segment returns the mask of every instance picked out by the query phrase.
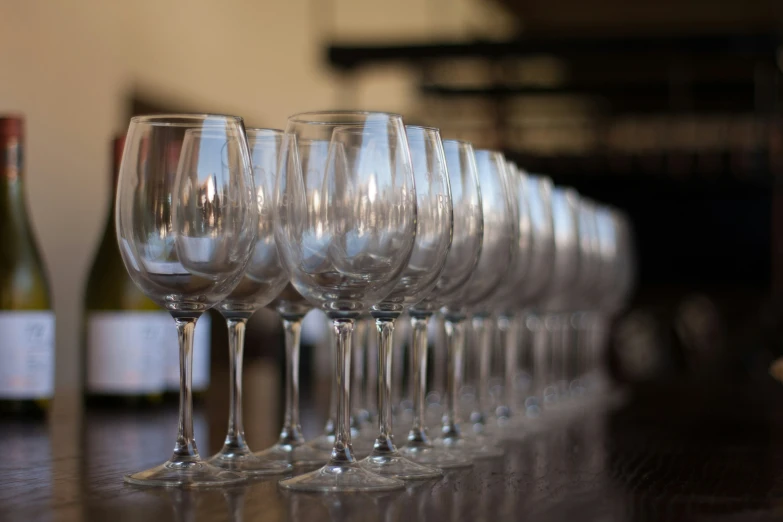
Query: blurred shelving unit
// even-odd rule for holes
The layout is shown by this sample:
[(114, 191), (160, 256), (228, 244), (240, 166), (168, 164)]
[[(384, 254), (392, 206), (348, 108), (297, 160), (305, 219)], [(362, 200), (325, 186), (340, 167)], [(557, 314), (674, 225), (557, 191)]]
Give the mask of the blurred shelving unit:
[[(775, 32), (690, 34), (658, 34), (654, 36), (552, 36), (524, 35), (512, 41), (437, 42), (402, 45), (330, 45), (326, 50), (327, 61), (347, 78), (363, 68), (380, 64), (405, 64), (417, 72), (420, 101), (410, 119), (441, 128), (444, 135), (466, 139), (481, 147), (499, 148), (526, 170), (551, 175), (557, 183), (575, 186), (582, 194), (620, 207), (630, 215), (637, 235), (640, 299), (655, 306), (656, 300), (679, 302), (695, 292), (727, 300), (741, 294), (751, 310), (772, 296), (783, 295), (783, 140), (781, 69), (783, 35)], [(721, 312), (737, 324), (748, 325), (729, 306)]]

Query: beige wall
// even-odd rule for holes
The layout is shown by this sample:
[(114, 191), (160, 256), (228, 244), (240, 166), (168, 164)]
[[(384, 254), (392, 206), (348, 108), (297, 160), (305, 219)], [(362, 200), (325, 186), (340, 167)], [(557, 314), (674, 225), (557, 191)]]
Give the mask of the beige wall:
[(57, 316), (57, 379), (58, 395), (79, 388), (79, 325), (81, 320), (83, 284), (96, 244), (105, 222), (108, 203), (109, 138), (124, 127), (125, 95), (133, 88), (156, 93), (179, 105), (214, 108), (241, 114), (252, 124), (281, 127), (287, 115), (300, 110), (345, 106), (406, 111), (415, 102), (414, 74), (402, 67), (384, 67), (361, 72), (348, 79), (335, 77), (323, 62), (323, 41), (332, 38), (341, 40), (455, 38), (477, 35), (503, 38), (512, 29), (503, 13), (487, 0), (332, 0), (333, 10), (325, 10), (325, 0), (134, 0), (128, 3), (111, 0), (0, 0), (0, 111), (24, 112), (28, 123), (27, 188), (32, 217), (51, 277)]

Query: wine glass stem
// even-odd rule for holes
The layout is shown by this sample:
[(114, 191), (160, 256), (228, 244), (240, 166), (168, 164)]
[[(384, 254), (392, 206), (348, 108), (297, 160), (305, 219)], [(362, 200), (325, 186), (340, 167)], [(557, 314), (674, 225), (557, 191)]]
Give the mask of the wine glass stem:
[(350, 387), (351, 365), (351, 343), (355, 320), (340, 318), (333, 320), (333, 325), (335, 340), (335, 371), (337, 392), (336, 413), (335, 444), (331, 456), (331, 465), (340, 465), (355, 462), (351, 445), (350, 420)]
[(504, 377), (503, 394), (501, 398), (501, 403), (495, 411), (499, 418), (507, 418), (511, 417), (513, 410), (514, 388), (518, 363), (518, 343), (516, 326), (517, 325), (513, 314), (503, 314), (497, 318), (497, 328), (499, 339), (499, 345), (504, 352)]
[(371, 333), (371, 320), (362, 319), (356, 323), (353, 338), (353, 343), (351, 383), (352, 392), (351, 399), (351, 425), (354, 430), (360, 430), (364, 419), (363, 415), (364, 411), (363, 383), (364, 379), (364, 353), (367, 343), (367, 338)]
[(610, 324), (611, 316), (596, 313), (592, 317), (587, 327), (587, 333), (589, 346), (588, 348), (590, 372), (596, 385), (600, 386), (603, 382), (606, 370), (604, 363), (605, 350), (607, 349), (607, 342), (606, 333)]
[(464, 319), (454, 319), (446, 317), (445, 325), (448, 347), (448, 391), (447, 408), (443, 418), (442, 435), (443, 439), (460, 439), (458, 407), (459, 393), (462, 386), (463, 377), (464, 351), (465, 340), (464, 335)]
[[(336, 366), (337, 354), (333, 351), (332, 368), (332, 378), (330, 384), (330, 391), (328, 417), (325, 423), (323, 435), (327, 437), (335, 437), (336, 433), (336, 429), (338, 384), (336, 376), (339, 368)], [(335, 350), (338, 343), (335, 334), (334, 328), (328, 329), (328, 335), (332, 350)]]
[(411, 315), (411, 327), (413, 331), (413, 401), (414, 411), (413, 424), (408, 437), (409, 446), (413, 445), (420, 446), (429, 446), (429, 441), (426, 433), (425, 412), (425, 399), (427, 379), (428, 337), (427, 339), (428, 324), (430, 315)]
[[(374, 338), (369, 334), (366, 339), (364, 358), (365, 356), (365, 371), (363, 391), (365, 412), (368, 422), (372, 422), (378, 413), (377, 408), (378, 399), (377, 394), (378, 382), (378, 366), (379, 362), (377, 336)], [(367, 331), (371, 332), (370, 327)]]
[(548, 344), (547, 353), (547, 377), (545, 385), (546, 387), (546, 400), (553, 403), (557, 398), (556, 390), (559, 377), (559, 371), (560, 357), (562, 349), (561, 326), (561, 320), (562, 316), (557, 314), (550, 314), (545, 323)]
[(396, 451), (391, 438), (392, 423), (391, 396), (391, 371), (393, 356), (393, 337), (395, 320), (387, 317), (380, 317), (375, 319), (378, 333), (378, 398), (379, 420), (379, 434), (374, 445), (374, 453), (383, 452), (390, 453)]
[(567, 399), (570, 395), (573, 388), (575, 390), (578, 383), (578, 364), (577, 360), (578, 352), (576, 347), (578, 330), (576, 326), (580, 319), (582, 313), (576, 313), (568, 315), (563, 332), (563, 350), (564, 362), (562, 366), (562, 374), (560, 384), (561, 391)]
[(242, 415), (242, 387), (243, 353), (247, 318), (226, 318), (229, 338), (230, 397), (229, 406), (229, 418), (228, 431), (224, 445), (224, 449), (241, 450), (246, 449), (246, 443), (244, 439), (244, 433)]
[(532, 333), (534, 366), (533, 367), (533, 392), (539, 407), (543, 406), (545, 388), (546, 388), (549, 370), (548, 365), (548, 354), (549, 346), (544, 314), (537, 315), (532, 318), (534, 329)]
[(286, 374), (285, 389), (285, 409), (283, 425), (280, 435), (279, 444), (284, 445), (299, 445), (304, 442), (299, 417), (299, 378), (300, 344), (302, 316), (287, 316), (282, 319), (285, 337)]
[(193, 433), (192, 377), (192, 369), (193, 341), (197, 317), (179, 317), (175, 319), (178, 334), (180, 355), (180, 393), (178, 427), (177, 439), (171, 461), (198, 459), (199, 455)]
[(489, 385), (491, 336), (492, 331), (488, 324), (493, 321), (490, 317), (483, 315), (477, 315), (472, 318), (473, 344), (477, 348), (478, 352), (479, 373), (476, 394), (477, 399), (474, 410), (471, 414), (471, 421), (475, 427), (481, 430), (486, 422), (485, 409), (488, 404)]
[(588, 325), (589, 346), (588, 348), (590, 371), (595, 372), (600, 370), (600, 358), (601, 342), (602, 340), (600, 336), (601, 316), (596, 315), (593, 320)]

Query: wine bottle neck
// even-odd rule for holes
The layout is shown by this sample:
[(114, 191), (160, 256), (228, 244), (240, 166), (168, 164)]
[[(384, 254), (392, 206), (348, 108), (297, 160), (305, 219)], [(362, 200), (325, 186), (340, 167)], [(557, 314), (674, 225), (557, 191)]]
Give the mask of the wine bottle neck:
[(0, 140), (0, 183), (6, 185), (17, 181), (22, 177), (23, 169), (23, 161), (24, 155), (21, 140), (16, 136), (8, 137), (0, 136), (6, 139)]
[(20, 139), (13, 137), (4, 139), (0, 146), (0, 217), (9, 223), (18, 222), (23, 224), (26, 220), (26, 211), (23, 188), (23, 149)]
[(0, 264), (0, 270), (10, 270), (19, 263), (38, 263), (38, 256), (32, 235), (24, 192), (24, 187), (20, 169), (14, 174), (10, 174), (7, 169), (0, 171), (0, 239), (3, 243), (4, 251), (11, 254), (4, 256), (4, 260)]

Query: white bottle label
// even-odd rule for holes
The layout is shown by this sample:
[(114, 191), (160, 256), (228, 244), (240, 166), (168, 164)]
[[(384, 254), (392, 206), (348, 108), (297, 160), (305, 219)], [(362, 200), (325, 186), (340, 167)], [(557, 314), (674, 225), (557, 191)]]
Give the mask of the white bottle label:
[(55, 320), (54, 312), (48, 311), (1, 311), (0, 319), (0, 398), (9, 399), (22, 399), (51, 398), (54, 392)]
[(87, 389), (92, 392), (118, 394), (140, 394), (162, 392), (164, 388), (165, 370), (165, 343), (167, 329), (173, 329), (173, 322), (169, 314), (164, 312), (93, 312), (88, 315), (87, 336)]
[[(208, 388), (210, 381), (211, 321), (211, 317), (205, 313), (197, 321), (194, 337), (193, 352), (192, 391), (202, 391)], [(172, 391), (178, 391), (180, 387), (179, 342), (175, 327), (169, 324), (170, 336), (165, 349), (167, 359), (166, 370), (166, 389)], [(169, 318), (169, 323), (173, 320)]]

